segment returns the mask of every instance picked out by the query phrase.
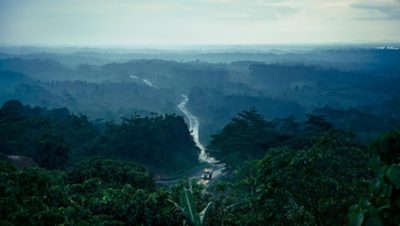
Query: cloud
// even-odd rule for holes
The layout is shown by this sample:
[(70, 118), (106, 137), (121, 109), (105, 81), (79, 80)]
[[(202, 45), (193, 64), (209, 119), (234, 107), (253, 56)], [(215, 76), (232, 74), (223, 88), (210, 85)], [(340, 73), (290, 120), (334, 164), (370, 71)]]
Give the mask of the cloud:
[(368, 1), (363, 0), (365, 1), (360, 1), (354, 2), (351, 6), (352, 8), (360, 10), (367, 11), (368, 14), (360, 18), (360, 19), (373, 20), (400, 20), (400, 0), (391, 0), (371, 1), (366, 0)]
[(0, 43), (67, 44), (95, 45), (168, 44), (189, 44), (198, 43), (202, 44), (273, 43), (320, 42), (338, 42), (359, 39), (375, 40), (388, 39), (398, 39), (400, 35), (400, 19), (400, 0), (337, 0), (331, 1), (309, 0), (155, 0), (40, 0), (0, 0)]
[[(277, 0), (200, 0), (193, 0), (189, 1), (185, 0), (174, 0), (168, 1), (154, 0), (142, 1), (140, 0), (127, 3), (126, 6), (134, 8), (135, 7), (140, 7), (149, 10), (148, 13), (154, 12), (164, 14), (170, 11), (174, 17), (194, 18), (212, 20), (231, 20), (235, 21), (240, 20), (277, 20), (285, 18), (296, 13), (297, 9), (288, 5), (282, 5), (281, 3), (287, 1)], [(156, 9), (162, 9), (162, 12)]]

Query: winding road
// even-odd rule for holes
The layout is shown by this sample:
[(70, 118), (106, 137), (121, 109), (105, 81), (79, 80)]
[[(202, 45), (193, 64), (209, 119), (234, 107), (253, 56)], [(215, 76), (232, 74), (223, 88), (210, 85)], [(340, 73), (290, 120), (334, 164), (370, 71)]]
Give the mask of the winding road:
[[(224, 169), (225, 168), (223, 164), (218, 164), (214, 158), (208, 156), (206, 152), (204, 145), (200, 142), (199, 135), (199, 131), (200, 123), (197, 117), (190, 112), (186, 106), (189, 100), (188, 95), (182, 95), (182, 100), (177, 106), (180, 111), (184, 114), (188, 121), (189, 125), (189, 130), (197, 147), (200, 149), (199, 160), (201, 162), (208, 163), (213, 170), (212, 176), (212, 180), (214, 180), (221, 176)], [(187, 178), (191, 180), (194, 179), (198, 179), (200, 183), (207, 186), (210, 180), (204, 180), (201, 175), (202, 175), (203, 169), (195, 172)], [(155, 181), (159, 184), (168, 186), (174, 184), (178, 182), (180, 178), (175, 178), (173, 179), (169, 179), (159, 180)]]
[[(215, 179), (221, 176), (224, 169), (225, 168), (223, 164), (218, 164), (215, 159), (207, 155), (205, 146), (201, 143), (199, 137), (199, 133), (200, 123), (197, 117), (190, 112), (186, 106), (190, 98), (186, 95), (182, 95), (182, 101), (176, 107), (184, 114), (188, 121), (189, 126), (189, 130), (197, 147), (200, 149), (199, 160), (201, 162), (208, 163), (213, 170), (212, 178)], [(189, 177), (191, 179), (195, 178), (200, 180), (203, 184), (206, 184), (210, 181), (201, 179), (202, 170), (197, 172), (196, 172)], [(147, 85), (153, 88), (158, 88), (152, 84), (149, 80), (145, 79), (139, 77), (134, 75), (128, 76), (133, 79), (138, 79), (143, 81)], [(162, 184), (166, 184), (166, 185), (175, 183), (179, 180), (176, 178), (174, 179), (157, 180), (157, 183)]]
[(197, 117), (190, 112), (186, 106), (189, 100), (188, 96), (186, 95), (182, 95), (183, 100), (177, 106), (181, 112), (185, 115), (188, 120), (189, 124), (189, 129), (196, 145), (200, 150), (199, 159), (200, 162), (204, 162), (208, 163), (212, 166), (213, 172), (213, 179), (214, 179), (222, 175), (222, 172), (224, 168), (224, 164), (217, 164), (217, 161), (213, 158), (208, 156), (206, 152), (204, 151), (206, 150), (204, 146), (200, 141), (199, 136), (199, 131), (200, 123)]
[(189, 99), (186, 95), (182, 95), (183, 99), (181, 103), (179, 103), (177, 107), (181, 110), (188, 120), (189, 124), (189, 129), (196, 145), (200, 150), (199, 159), (201, 162), (214, 163), (217, 161), (214, 158), (207, 156), (204, 145), (200, 142), (199, 137), (199, 130), (200, 124), (198, 118), (195, 116), (187, 109), (186, 104), (188, 103)]

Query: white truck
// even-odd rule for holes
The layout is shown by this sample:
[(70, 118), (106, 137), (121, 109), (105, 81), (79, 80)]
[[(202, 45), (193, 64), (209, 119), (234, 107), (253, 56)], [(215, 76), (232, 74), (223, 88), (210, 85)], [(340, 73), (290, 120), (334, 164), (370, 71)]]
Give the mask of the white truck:
[(213, 169), (208, 168), (204, 168), (202, 174), (202, 176), (201, 176), (203, 180), (211, 180), (213, 172)]

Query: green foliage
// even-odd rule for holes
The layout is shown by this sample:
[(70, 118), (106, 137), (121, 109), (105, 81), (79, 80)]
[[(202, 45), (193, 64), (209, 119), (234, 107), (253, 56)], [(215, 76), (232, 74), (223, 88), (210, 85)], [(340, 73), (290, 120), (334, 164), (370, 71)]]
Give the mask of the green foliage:
[(259, 190), (263, 191), (260, 198), (262, 200), (264, 208), (269, 209), (270, 213), (274, 213), (280, 207), (286, 209), (281, 215), (277, 214), (272, 217), (273, 221), (278, 222), (286, 222), (290, 224), (297, 222), (297, 224), (338, 225), (342, 224), (345, 218), (346, 210), (356, 198), (363, 189), (362, 179), (367, 178), (368, 174), (366, 170), (366, 157), (361, 149), (344, 147), (332, 148), (313, 148), (295, 151), (288, 149), (283, 149), (271, 150), (261, 162), (261, 170), (260, 175), (257, 179), (259, 184)]
[(203, 192), (207, 188), (202, 184), (200, 182), (199, 184), (197, 180), (184, 178), (184, 179), (179, 180), (177, 183), (170, 187), (171, 195), (171, 200), (178, 202), (180, 201), (182, 191), (186, 188), (189, 188), (192, 194), (196, 210), (197, 209), (201, 209), (205, 208), (207, 204), (211, 201), (211, 198), (208, 193)]
[(359, 198), (362, 193), (366, 192), (368, 186), (365, 182), (370, 176), (367, 166), (369, 156), (367, 152), (359, 148), (358, 145), (349, 141), (345, 142), (347, 134), (336, 131), (326, 131), (319, 139), (315, 139), (313, 146), (296, 150), (288, 147), (273, 148), (268, 150), (263, 159), (250, 161), (239, 167), (232, 180), (213, 187), (214, 191), (219, 191), (220, 196), (216, 202), (217, 213), (231, 205), (235, 205), (225, 213), (223, 220), (225, 225), (258, 225), (266, 222), (270, 225), (343, 225), (345, 222), (347, 210), (352, 203)]
[(281, 142), (287, 138), (281, 137), (272, 124), (264, 119), (254, 108), (253, 108), (248, 111), (243, 111), (228, 124), (224, 128), (221, 132), (212, 136), (212, 140), (208, 147), (208, 152), (214, 157), (224, 163), (231, 168), (235, 168), (240, 165), (243, 161), (257, 159), (261, 158), (265, 153), (268, 148), (278, 146)]
[(57, 171), (47, 171), (35, 168), (18, 170), (10, 170), (10, 167), (3, 163), (0, 172), (0, 218), (6, 222), (12, 223), (18, 225), (34, 225), (44, 221), (50, 225), (59, 224), (64, 221), (64, 215), (66, 211), (71, 211), (67, 206), (71, 205), (70, 201), (65, 193), (65, 173)]
[[(384, 132), (393, 130), (400, 127), (400, 118), (398, 117), (399, 113), (386, 114), (382, 115), (381, 113), (377, 114), (373, 112), (369, 111), (364, 111), (360, 109), (353, 108), (345, 110), (340, 110), (325, 106), (325, 107), (313, 110), (314, 113), (320, 115), (324, 115), (328, 121), (332, 123), (336, 128), (345, 129), (345, 130), (350, 129), (357, 133), (357, 138), (367, 143), (370, 143), (372, 139), (376, 139), (378, 136)], [(382, 104), (378, 107), (381, 112), (385, 108), (384, 104), (389, 104), (391, 101), (394, 109), (397, 109), (400, 105), (398, 104), (399, 98), (394, 99), (389, 101), (384, 101), (387, 103)]]
[(144, 165), (154, 171), (166, 174), (179, 174), (198, 164), (198, 150), (182, 117), (174, 115), (160, 115), (154, 114), (150, 117), (142, 117), (135, 115), (130, 118), (124, 118), (121, 123), (109, 122), (102, 124), (94, 124), (85, 116), (73, 116), (66, 108), (60, 109), (47, 110), (40, 108), (32, 108), (28, 106), (23, 106), (19, 101), (13, 100), (5, 103), (0, 110), (0, 152), (9, 155), (20, 155), (33, 157), (41, 167), (49, 169), (62, 169), (86, 158), (95, 155), (116, 159), (134, 161)]
[[(366, 163), (371, 153), (356, 142), (354, 133), (336, 130), (323, 117), (310, 115), (304, 123), (298, 123), (292, 118), (270, 121), (265, 120), (256, 110), (252, 109), (241, 113), (219, 133), (213, 136), (209, 152), (215, 157), (225, 163), (230, 175), (219, 183), (211, 183), (207, 188), (193, 180), (182, 180), (167, 190), (157, 188), (153, 179), (153, 175), (140, 166), (129, 162), (91, 158), (83, 161), (66, 171), (47, 170), (35, 168), (17, 169), (6, 163), (0, 161), (0, 218), (4, 224), (33, 225), (42, 224), (59, 225), (177, 225), (182, 223), (190, 225), (258, 225), (267, 223), (271, 225), (345, 225), (346, 210), (364, 194), (369, 194), (350, 209), (349, 225), (399, 225), (400, 151), (399, 132), (388, 133), (370, 146), (376, 154), (370, 161), (377, 177), (367, 186), (371, 175)], [(33, 155), (40, 166), (49, 169), (65, 169), (67, 153), (72, 162), (93, 154), (138, 162), (153, 170), (171, 173), (186, 170), (196, 164), (198, 151), (182, 118), (175, 115), (153, 115), (149, 117), (132, 116), (119, 123), (109, 122), (103, 125), (95, 125), (83, 116), (72, 116), (66, 108), (49, 111), (24, 106), (17, 101), (10, 101), (0, 111), (0, 148), (7, 154), (22, 154)]]
[(369, 148), (376, 153), (371, 160), (371, 166), (375, 173), (375, 178), (370, 183), (368, 194), (360, 199), (358, 203), (352, 206), (349, 211), (349, 225), (359, 226), (364, 225), (400, 225), (400, 131), (394, 131), (385, 134), (378, 138)]
[(150, 190), (154, 190), (155, 184), (150, 173), (146, 171), (143, 167), (137, 165), (130, 162), (116, 161), (107, 159), (95, 158), (91, 158), (77, 164), (74, 168), (69, 174), (68, 179), (70, 183), (76, 184), (80, 184), (86, 181), (98, 180), (105, 184), (105, 183), (111, 186), (122, 184), (129, 184), (137, 188), (145, 189)]
[[(75, 161), (87, 155), (88, 148), (91, 144), (99, 135), (98, 129), (84, 116), (71, 115), (67, 109), (60, 109), (48, 110), (36, 107), (34, 108), (28, 106), (24, 106), (18, 101), (7, 101), (0, 110), (0, 149), (2, 153), (9, 155), (20, 155), (32, 157), (39, 157), (35, 154), (39, 154), (41, 159), (45, 155), (51, 158), (52, 156), (61, 157), (50, 153), (56, 150), (57, 142), (61, 142), (59, 150), (69, 148), (68, 157), (70, 165)], [(48, 145), (52, 144), (52, 148), (44, 148), (45, 144)], [(44, 153), (38, 153), (37, 150), (38, 147), (40, 152)], [(50, 159), (47, 161), (54, 161)]]
[(192, 194), (188, 189), (184, 188), (181, 193), (180, 200), (181, 208), (185, 216), (189, 221), (192, 224), (196, 226), (197, 226), (201, 225), (200, 220), (199, 214), (198, 214), (194, 204), (193, 202), (193, 198)]
[(151, 168), (157, 171), (162, 171), (165, 173), (170, 173), (184, 171), (198, 164), (198, 150), (182, 117), (174, 115), (154, 115), (151, 117), (139, 117), (137, 114), (130, 118), (123, 119), (122, 124), (109, 123), (104, 134), (101, 138), (99, 152), (102, 156), (106, 156), (126, 160), (138, 162)]
[(53, 136), (49, 134), (46, 134), (42, 137), (41, 137), (36, 145), (36, 153), (35, 160), (40, 167), (51, 170), (56, 169), (65, 169), (66, 164), (68, 159), (68, 155), (69, 149), (65, 143), (62, 137), (57, 136)]
[(309, 130), (325, 131), (333, 128), (332, 124), (330, 122), (326, 121), (324, 117), (320, 115), (317, 115), (307, 114), (307, 118), (305, 122)]
[(195, 206), (192, 188), (188, 189), (184, 186), (180, 194), (180, 205), (175, 202), (171, 200), (171, 201), (179, 212), (183, 215), (185, 219), (184, 224), (185, 226), (187, 220), (189, 224), (189, 225), (198, 226), (203, 226), (208, 225), (213, 207), (213, 203), (209, 202), (202, 211), (198, 213), (196, 209), (196, 204)]
[(300, 149), (308, 146), (315, 145), (317, 141), (321, 145), (334, 142), (346, 144), (353, 142), (354, 136), (351, 132), (346, 133), (333, 128), (331, 124), (323, 116), (308, 114), (306, 119), (303, 123), (298, 122), (292, 117), (270, 121), (265, 120), (253, 107), (250, 110), (241, 112), (225, 126), (222, 131), (212, 136), (212, 139), (208, 147), (208, 153), (225, 164), (229, 170), (238, 168), (244, 161), (260, 159), (264, 156), (268, 149), (281, 146), (287, 146), (296, 149)]
[(149, 174), (143, 168), (131, 163), (97, 159), (92, 159), (81, 163), (70, 173), (59, 171), (51, 171), (35, 168), (29, 168), (18, 170), (4, 162), (0, 162), (0, 217), (3, 224), (28, 225), (57, 225), (61, 224), (68, 225), (176, 225), (179, 219), (173, 216), (173, 207), (168, 201), (170, 194), (166, 191), (160, 189), (156, 190), (154, 182)]

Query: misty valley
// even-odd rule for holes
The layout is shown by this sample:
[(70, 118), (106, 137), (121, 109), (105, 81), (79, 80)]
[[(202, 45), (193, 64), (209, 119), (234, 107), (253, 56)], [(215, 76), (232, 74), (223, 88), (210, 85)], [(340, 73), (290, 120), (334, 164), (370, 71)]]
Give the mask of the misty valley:
[(0, 225), (322, 225), (400, 225), (400, 51), (397, 47), (370, 45), (328, 45), (281, 47), (257, 46), (247, 49), (232, 47), (205, 51), (194, 48), (189, 50), (167, 49), (77, 48), (0, 47), (0, 194)]

